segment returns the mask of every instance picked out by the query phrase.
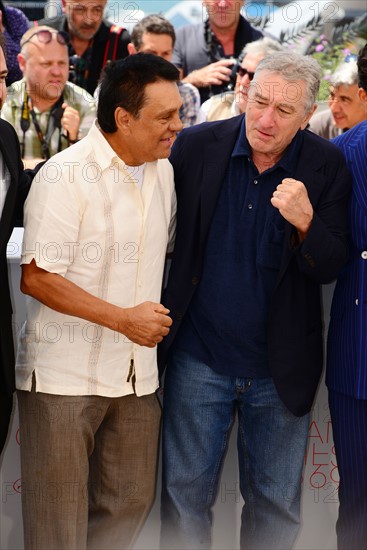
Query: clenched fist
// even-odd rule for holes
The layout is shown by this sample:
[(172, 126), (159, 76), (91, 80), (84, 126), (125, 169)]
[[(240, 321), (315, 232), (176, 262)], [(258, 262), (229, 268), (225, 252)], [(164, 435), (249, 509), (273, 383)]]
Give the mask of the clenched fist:
[(300, 181), (290, 178), (285, 178), (277, 187), (273, 194), (271, 201), (272, 205), (277, 208), (282, 216), (297, 229), (299, 237), (301, 241), (305, 239), (313, 217), (313, 209), (309, 199), (305, 185)]

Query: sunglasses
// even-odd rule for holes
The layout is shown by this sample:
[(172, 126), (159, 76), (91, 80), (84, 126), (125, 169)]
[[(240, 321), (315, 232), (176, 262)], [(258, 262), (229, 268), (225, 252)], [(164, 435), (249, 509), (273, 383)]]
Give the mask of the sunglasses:
[(28, 39), (21, 43), (21, 48), (23, 48), (25, 44), (29, 43), (35, 36), (40, 43), (47, 44), (51, 42), (53, 35), (56, 35), (57, 41), (62, 45), (68, 45), (70, 41), (70, 37), (68, 33), (63, 31), (55, 31), (53, 32), (49, 30), (45, 29), (44, 30), (40, 30), (31, 35)]
[(252, 81), (254, 77), (254, 72), (249, 71), (246, 69), (240, 66), (237, 71), (237, 75), (242, 78), (243, 77), (246, 75), (248, 75), (249, 80)]

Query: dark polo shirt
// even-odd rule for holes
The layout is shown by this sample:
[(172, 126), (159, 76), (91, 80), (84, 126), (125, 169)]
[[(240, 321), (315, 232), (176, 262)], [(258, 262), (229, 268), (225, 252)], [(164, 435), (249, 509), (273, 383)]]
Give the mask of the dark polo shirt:
[(228, 166), (211, 225), (205, 251), (202, 276), (176, 341), (176, 348), (185, 350), (197, 359), (205, 363), (218, 373), (241, 377), (269, 377), (266, 335), (268, 308), (272, 292), (275, 286), (281, 260), (284, 236), (284, 219), (270, 201), (276, 186), (293, 173), (303, 138), (302, 133), (298, 132), (281, 159), (276, 165), (260, 174), (251, 159), (251, 151), (247, 139), (244, 119)]

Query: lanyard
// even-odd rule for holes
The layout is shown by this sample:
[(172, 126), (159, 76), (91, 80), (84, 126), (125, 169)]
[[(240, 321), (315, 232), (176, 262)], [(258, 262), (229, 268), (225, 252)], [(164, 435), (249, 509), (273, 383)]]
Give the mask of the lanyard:
[[(50, 152), (49, 143), (56, 128), (61, 129), (61, 119), (63, 111), (61, 107), (64, 101), (62, 94), (56, 103), (51, 108), (48, 120), (45, 137), (44, 136), (35, 112), (33, 106), (31, 98), (28, 95), (27, 91), (25, 90), (21, 116), (21, 129), (23, 133), (22, 150), (22, 158), (24, 158), (25, 152), (25, 135), (30, 126), (30, 118), (32, 118), (42, 149), (43, 158), (49, 159), (51, 155)], [(61, 150), (61, 132), (59, 132), (58, 152)]]

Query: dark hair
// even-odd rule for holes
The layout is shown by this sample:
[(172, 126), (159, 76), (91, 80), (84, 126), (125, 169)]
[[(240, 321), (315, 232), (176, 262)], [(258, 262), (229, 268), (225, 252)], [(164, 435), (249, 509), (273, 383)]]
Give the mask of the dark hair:
[(8, 16), (7, 18), (6, 8), (3, 2), (0, 0), (0, 9), (2, 13), (2, 23), (5, 29), (7, 29), (8, 25)]
[(366, 92), (367, 90), (367, 42), (364, 47), (360, 50), (357, 61), (358, 73), (358, 85), (364, 89)]
[(145, 17), (136, 24), (133, 29), (131, 35), (131, 39), (133, 44), (137, 51), (141, 48), (143, 40), (143, 34), (148, 33), (160, 35), (163, 34), (169, 35), (172, 39), (172, 45), (174, 46), (176, 38), (175, 31), (173, 25), (166, 19), (162, 15), (153, 14)]
[(147, 85), (160, 81), (178, 82), (179, 78), (179, 71), (173, 64), (155, 55), (142, 53), (129, 56), (124, 59), (115, 61), (106, 65), (100, 86), (98, 100), (97, 119), (101, 129), (107, 133), (112, 133), (116, 131), (117, 127), (115, 121), (115, 111), (117, 107), (122, 107), (131, 114), (134, 118), (138, 118), (140, 111), (145, 103), (145, 89)]

